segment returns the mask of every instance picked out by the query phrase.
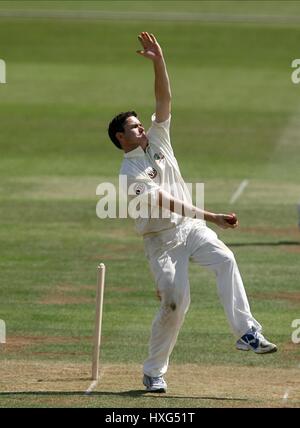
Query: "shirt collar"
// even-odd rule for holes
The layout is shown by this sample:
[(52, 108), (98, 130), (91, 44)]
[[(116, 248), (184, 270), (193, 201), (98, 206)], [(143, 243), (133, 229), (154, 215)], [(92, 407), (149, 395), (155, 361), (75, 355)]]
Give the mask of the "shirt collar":
[(124, 157), (126, 158), (130, 158), (141, 157), (145, 156), (145, 152), (144, 151), (141, 147), (142, 146), (138, 146), (138, 147), (126, 153), (124, 153)]

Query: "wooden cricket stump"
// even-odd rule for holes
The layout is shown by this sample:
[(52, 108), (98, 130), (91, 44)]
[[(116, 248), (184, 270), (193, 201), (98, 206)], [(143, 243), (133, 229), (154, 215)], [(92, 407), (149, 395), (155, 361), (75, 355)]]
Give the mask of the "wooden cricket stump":
[(102, 316), (103, 310), (103, 301), (105, 281), (105, 266), (102, 262), (97, 268), (97, 281), (96, 304), (95, 328), (94, 333), (93, 351), (92, 368), (92, 380), (96, 381), (99, 377), (99, 360), (101, 341)]

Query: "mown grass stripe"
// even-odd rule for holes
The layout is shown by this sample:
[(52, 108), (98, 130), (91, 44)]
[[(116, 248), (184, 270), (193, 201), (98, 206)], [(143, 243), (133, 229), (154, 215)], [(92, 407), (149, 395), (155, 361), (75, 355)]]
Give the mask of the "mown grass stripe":
[(147, 20), (162, 21), (173, 21), (190, 22), (194, 21), (198, 22), (229, 23), (276, 23), (280, 24), (289, 23), (300, 23), (300, 17), (288, 15), (284, 16), (265, 15), (245, 14), (200, 13), (184, 12), (186, 13), (171, 12), (118, 11), (78, 11), (62, 10), (58, 11), (54, 10), (2, 10), (0, 13), (0, 18), (39, 18), (62, 19), (104, 20), (125, 20), (129, 21), (138, 20), (149, 21)]

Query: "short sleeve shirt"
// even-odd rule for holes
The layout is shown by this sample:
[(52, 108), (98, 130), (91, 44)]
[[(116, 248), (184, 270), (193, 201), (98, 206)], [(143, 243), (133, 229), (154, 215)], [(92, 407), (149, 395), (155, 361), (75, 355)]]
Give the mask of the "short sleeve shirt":
[[(170, 127), (171, 115), (166, 121), (158, 123), (153, 113), (151, 126), (147, 132), (148, 141), (148, 145), (145, 151), (140, 147), (124, 154), (124, 159), (120, 171), (120, 175), (125, 176), (127, 181), (127, 188), (129, 205), (133, 203), (136, 204), (139, 199), (144, 206), (144, 215), (135, 218), (135, 224), (137, 232), (142, 235), (158, 232), (169, 229), (181, 223), (185, 219), (181, 216), (158, 207), (158, 193), (161, 188), (170, 193), (172, 196), (185, 202), (191, 203), (191, 197), (182, 177), (171, 145), (170, 136)], [(149, 206), (149, 200), (151, 200), (151, 204)]]

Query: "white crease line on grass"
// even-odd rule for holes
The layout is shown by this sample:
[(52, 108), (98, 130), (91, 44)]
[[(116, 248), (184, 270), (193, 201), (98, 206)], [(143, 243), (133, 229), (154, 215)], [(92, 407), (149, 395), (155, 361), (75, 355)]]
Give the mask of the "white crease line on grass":
[(237, 199), (241, 196), (243, 192), (248, 185), (249, 184), (249, 180), (245, 179), (240, 184), (237, 190), (235, 191), (230, 200), (230, 204), (231, 204), (235, 203)]
[(243, 22), (264, 23), (280, 23), (278, 24), (293, 23), (298, 24), (300, 21), (299, 17), (290, 15), (283, 16), (273, 15), (248, 15), (236, 14), (206, 13), (178, 12), (155, 12), (133, 11), (111, 11), (89, 10), (82, 11), (70, 10), (20, 10), (6, 10), (4, 9), (0, 11), (0, 17), (8, 18), (52, 18), (57, 19), (59, 18), (66, 19), (118, 20), (122, 19), (131, 21), (134, 20), (184, 21), (219, 22), (228, 22), (239, 23)]
[(96, 380), (92, 382), (89, 387), (85, 392), (85, 395), (88, 395), (94, 390), (98, 383), (98, 380)]
[(84, 395), (90, 395), (96, 387), (98, 384), (100, 380), (100, 377), (102, 377), (106, 369), (107, 368), (103, 367), (101, 368), (101, 372), (99, 372), (99, 376), (98, 379), (93, 381), (85, 392)]

